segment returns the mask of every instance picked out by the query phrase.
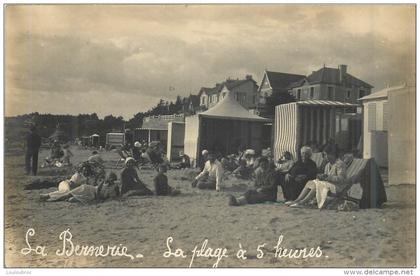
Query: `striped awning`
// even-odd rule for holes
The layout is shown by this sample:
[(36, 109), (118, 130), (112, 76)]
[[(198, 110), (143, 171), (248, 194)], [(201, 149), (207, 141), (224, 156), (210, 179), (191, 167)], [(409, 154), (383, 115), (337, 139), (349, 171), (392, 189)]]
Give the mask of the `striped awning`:
[(348, 103), (336, 101), (318, 100), (307, 100), (305, 101), (298, 101), (297, 103), (298, 105), (313, 106), (324, 106), (343, 107), (357, 107), (360, 105)]

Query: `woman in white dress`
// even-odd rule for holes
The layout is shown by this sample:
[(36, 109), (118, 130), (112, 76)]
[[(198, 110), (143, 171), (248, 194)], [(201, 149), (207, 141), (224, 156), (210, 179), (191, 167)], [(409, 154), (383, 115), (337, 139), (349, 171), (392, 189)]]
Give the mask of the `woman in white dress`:
[(309, 181), (296, 200), (290, 203), (290, 207), (295, 208), (302, 207), (306, 203), (315, 198), (316, 198), (318, 207), (320, 210), (324, 205), (327, 198), (328, 192), (335, 193), (335, 194), (341, 192), (345, 188), (346, 184), (346, 166), (344, 162), (338, 158), (337, 150), (333, 147), (327, 147), (325, 150), (326, 156), (327, 154), (328, 163), (325, 167), (324, 173), (317, 176), (317, 179)]

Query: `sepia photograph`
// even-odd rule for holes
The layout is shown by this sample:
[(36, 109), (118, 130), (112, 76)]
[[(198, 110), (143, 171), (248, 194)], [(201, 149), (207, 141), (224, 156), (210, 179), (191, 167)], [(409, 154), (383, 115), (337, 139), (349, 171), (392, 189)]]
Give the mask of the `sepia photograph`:
[(398, 268), (396, 275), (412, 275), (417, 265), (416, 228), (416, 4), (251, 4), (103, 4), (3, 4), (4, 96), (3, 263), (10, 274), (40, 268), (278, 268), (280, 274), (284, 268), (341, 268), (346, 274), (382, 275), (386, 268)]

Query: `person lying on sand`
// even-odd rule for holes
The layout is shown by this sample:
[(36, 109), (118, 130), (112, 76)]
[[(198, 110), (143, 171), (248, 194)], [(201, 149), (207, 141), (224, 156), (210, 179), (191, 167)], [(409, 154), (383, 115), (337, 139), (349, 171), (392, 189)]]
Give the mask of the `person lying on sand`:
[(200, 189), (216, 189), (216, 191), (220, 191), (220, 188), (222, 184), (223, 171), (222, 164), (218, 161), (213, 153), (208, 153), (208, 160), (205, 164), (203, 171), (196, 177), (192, 183), (192, 187), (196, 187)]
[(309, 181), (296, 200), (290, 202), (286, 202), (287, 205), (294, 208), (302, 207), (303, 205), (311, 200), (316, 198), (317, 203), (319, 210), (323, 207), (326, 200), (328, 192), (337, 193), (341, 191), (346, 185), (345, 178), (346, 180), (346, 167), (345, 163), (338, 158), (338, 153), (334, 145), (328, 147), (324, 150), (327, 156), (329, 163), (326, 165), (324, 173), (317, 176), (317, 179)]
[(130, 196), (138, 195), (139, 196), (149, 195), (153, 195), (153, 192), (149, 189), (146, 186), (139, 178), (136, 169), (135, 171), (136, 162), (134, 158), (128, 157), (125, 161), (125, 167), (121, 173), (121, 196), (125, 197)]
[(45, 194), (41, 194), (40, 197), (41, 200), (48, 200), (53, 201), (58, 200), (64, 195), (65, 195), (71, 190), (83, 184), (88, 182), (88, 178), (92, 175), (92, 172), (90, 166), (86, 163), (82, 163), (71, 177), (70, 179), (61, 181), (58, 185), (57, 190), (57, 191), (52, 192)]
[(316, 178), (317, 172), (317, 167), (315, 162), (311, 159), (312, 151), (310, 147), (306, 146), (301, 148), (300, 159), (290, 168), (289, 172), (285, 174), (279, 173), (279, 184), (281, 187), (283, 192), (283, 196), (286, 201), (292, 201), (296, 199), (302, 191), (308, 181)]
[(153, 179), (155, 190), (156, 195), (169, 196), (174, 196), (180, 194), (179, 190), (175, 189), (168, 185), (168, 179), (166, 175), (165, 174), (167, 171), (167, 165), (161, 163), (158, 167), (158, 173)]
[(50, 201), (60, 201), (67, 200), (70, 202), (79, 202), (85, 204), (91, 203), (96, 201), (99, 202), (118, 197), (120, 188), (116, 182), (117, 178), (116, 173), (110, 172), (106, 180), (97, 186), (87, 185), (89, 184), (83, 184), (67, 192), (60, 195), (56, 195), (45, 200)]
[(238, 199), (231, 195), (229, 197), (229, 206), (238, 206), (247, 204), (251, 204), (262, 203), (267, 201), (271, 201), (275, 202), (277, 199), (277, 189), (276, 176), (275, 171), (270, 168), (268, 159), (265, 157), (261, 157), (260, 162), (260, 166), (256, 173), (254, 185), (255, 185), (255, 189), (251, 189), (247, 191), (244, 195), (238, 198)]

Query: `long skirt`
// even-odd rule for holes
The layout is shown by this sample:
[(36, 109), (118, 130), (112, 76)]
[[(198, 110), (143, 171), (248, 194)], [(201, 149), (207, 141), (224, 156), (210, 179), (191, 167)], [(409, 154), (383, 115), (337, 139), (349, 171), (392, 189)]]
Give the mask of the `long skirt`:
[(320, 210), (324, 205), (326, 201), (328, 194), (328, 192), (335, 193), (337, 192), (337, 188), (336, 185), (326, 181), (316, 180), (314, 180), (309, 182), (313, 182), (315, 186), (316, 192), (317, 205)]

